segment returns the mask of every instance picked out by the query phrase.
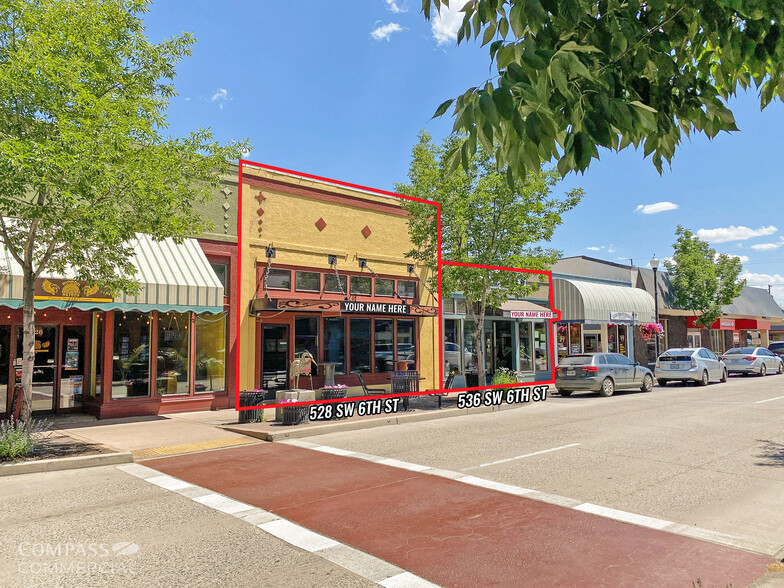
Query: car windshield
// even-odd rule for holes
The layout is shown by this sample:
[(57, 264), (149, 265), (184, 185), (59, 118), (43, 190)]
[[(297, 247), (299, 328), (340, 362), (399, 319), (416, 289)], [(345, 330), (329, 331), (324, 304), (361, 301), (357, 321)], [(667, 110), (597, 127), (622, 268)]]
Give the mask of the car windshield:
[(559, 363), (559, 365), (587, 365), (591, 364), (594, 356), (592, 355), (576, 355), (574, 356), (569, 356), (562, 359)]
[(727, 351), (724, 355), (730, 355), (741, 354), (746, 355), (753, 354), (757, 348), (751, 347), (744, 347), (742, 348), (735, 348)]

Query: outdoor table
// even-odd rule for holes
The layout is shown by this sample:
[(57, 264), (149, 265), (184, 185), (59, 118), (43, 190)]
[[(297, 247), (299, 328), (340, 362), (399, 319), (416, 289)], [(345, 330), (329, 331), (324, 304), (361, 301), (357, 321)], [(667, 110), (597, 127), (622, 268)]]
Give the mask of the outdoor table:
[(335, 384), (334, 378), (335, 374), (335, 366), (342, 365), (342, 362), (324, 362), (321, 364), (323, 367), (325, 380), (323, 386), (334, 386)]

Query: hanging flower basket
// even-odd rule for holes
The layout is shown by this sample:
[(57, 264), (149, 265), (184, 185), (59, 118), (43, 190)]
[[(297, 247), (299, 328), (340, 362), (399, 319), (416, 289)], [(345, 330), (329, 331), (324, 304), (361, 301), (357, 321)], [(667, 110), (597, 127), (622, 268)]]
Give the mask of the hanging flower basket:
[[(300, 424), (306, 420), (307, 416), (307, 405), (300, 405), (296, 406), (282, 406), (282, 424), (287, 426)], [(279, 404), (289, 404), (297, 402), (295, 399), (281, 399)]]
[(339, 399), (346, 398), (348, 386), (343, 384), (338, 384), (330, 386), (324, 386), (322, 389), (324, 399)]
[(664, 331), (663, 325), (659, 323), (648, 323), (640, 325), (640, 332), (642, 337), (647, 340), (653, 339), (654, 337), (663, 335)]

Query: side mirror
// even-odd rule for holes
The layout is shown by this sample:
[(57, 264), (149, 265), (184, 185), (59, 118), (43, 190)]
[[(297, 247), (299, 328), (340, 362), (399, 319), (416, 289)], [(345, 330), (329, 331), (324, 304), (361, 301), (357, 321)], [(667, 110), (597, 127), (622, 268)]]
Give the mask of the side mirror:
[(634, 366), (638, 366), (641, 364), (638, 362), (634, 362)]

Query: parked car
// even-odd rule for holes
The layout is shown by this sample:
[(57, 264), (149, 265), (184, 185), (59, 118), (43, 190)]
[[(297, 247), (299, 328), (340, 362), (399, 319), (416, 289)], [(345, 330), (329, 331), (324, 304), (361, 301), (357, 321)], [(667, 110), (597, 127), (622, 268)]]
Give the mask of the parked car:
[(773, 342), (768, 346), (768, 350), (780, 357), (784, 358), (784, 340), (779, 342)]
[[(455, 343), (451, 342), (444, 342), (444, 357), (449, 366), (449, 371), (458, 370), (460, 369), (461, 361), (461, 354), (459, 346)], [(474, 354), (467, 349), (463, 349), (462, 355), (463, 361), (463, 366), (466, 367), (474, 363), (476, 358)]]
[(653, 387), (653, 375), (650, 370), (618, 353), (586, 353), (567, 356), (560, 361), (555, 374), (555, 384), (561, 396), (569, 396), (575, 391), (595, 391), (606, 397), (612, 396), (616, 389), (639, 389), (644, 392), (649, 392)]
[(660, 355), (656, 362), (655, 369), (655, 375), (659, 385), (663, 386), (672, 381), (678, 381), (682, 382), (693, 381), (705, 387), (711, 381), (726, 382), (728, 375), (727, 367), (721, 359), (711, 351), (703, 347), (669, 349)]
[(755, 373), (763, 377), (768, 373), (784, 373), (784, 360), (780, 357), (768, 349), (760, 347), (742, 347), (732, 349), (726, 352), (723, 357), (728, 369), (729, 373), (740, 373), (744, 374)]

